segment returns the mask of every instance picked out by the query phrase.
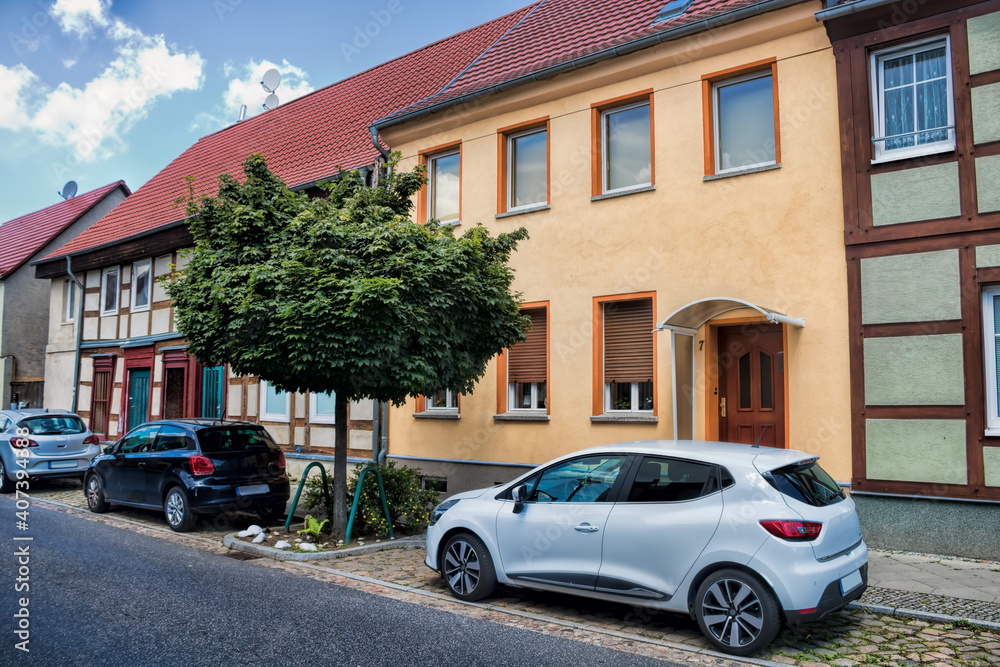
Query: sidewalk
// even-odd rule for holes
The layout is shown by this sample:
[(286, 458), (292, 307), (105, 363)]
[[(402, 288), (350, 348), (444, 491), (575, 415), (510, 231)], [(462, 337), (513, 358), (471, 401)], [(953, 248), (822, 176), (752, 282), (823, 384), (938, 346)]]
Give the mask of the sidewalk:
[[(767, 665), (780, 665), (852, 667), (863, 664), (877, 664), (889, 667), (919, 665), (1000, 665), (1000, 562), (973, 561), (950, 557), (872, 550), (870, 554), (869, 587), (863, 597), (844, 611), (816, 623), (782, 631), (774, 645), (753, 663)], [(248, 557), (259, 564), (461, 614), (478, 616), (507, 624), (646, 653), (660, 651), (677, 659), (676, 650), (681, 650), (687, 664), (742, 664), (713, 652), (693, 622), (683, 616), (577, 598), (502, 587), (485, 603), (460, 603), (448, 594), (438, 575), (424, 566), (422, 543), (408, 543), (384, 551), (355, 554), (320, 563), (283, 563)], [(165, 527), (161, 513), (118, 508), (100, 518), (184, 543), (196, 537), (220, 553), (223, 537), (254, 522), (250, 516), (221, 521), (201, 520), (189, 536), (179, 536)], [(68, 481), (49, 483), (32, 491), (32, 498), (90, 518), (79, 483)]]

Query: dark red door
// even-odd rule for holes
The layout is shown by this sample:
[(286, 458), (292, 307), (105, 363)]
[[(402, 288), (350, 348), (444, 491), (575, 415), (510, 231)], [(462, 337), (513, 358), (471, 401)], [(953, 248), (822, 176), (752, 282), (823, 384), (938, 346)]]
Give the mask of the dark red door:
[(750, 444), (758, 443), (773, 447), (785, 447), (784, 356), (781, 325), (748, 324), (720, 328), (718, 338), (719, 347), (717, 360), (720, 372), (720, 440)]

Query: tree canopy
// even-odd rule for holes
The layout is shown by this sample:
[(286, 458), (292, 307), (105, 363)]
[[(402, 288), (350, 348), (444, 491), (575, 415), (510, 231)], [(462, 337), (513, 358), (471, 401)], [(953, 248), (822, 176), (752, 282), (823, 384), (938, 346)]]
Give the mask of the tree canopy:
[(411, 197), (425, 181), (421, 167), (402, 173), (390, 172), (378, 187), (368, 187), (357, 172), (342, 172), (321, 198), (290, 190), (267, 167), (263, 156), (253, 154), (244, 162), (245, 182), (221, 176), (218, 197), (190, 203), (190, 229), (196, 243), (188, 265), (168, 286), (179, 328), (189, 341), (190, 351), (204, 364), (228, 363), (235, 374), (260, 376), (282, 391), (334, 392), (347, 399), (373, 398), (398, 404), (411, 397), (444, 388), (469, 393), (491, 359), (503, 349), (523, 339), (526, 322), (519, 312), (519, 295), (511, 292), (513, 273), (506, 264), (518, 241), (527, 237), (525, 229), (493, 237), (479, 224), (456, 236), (451, 226), (414, 224), (410, 219)]

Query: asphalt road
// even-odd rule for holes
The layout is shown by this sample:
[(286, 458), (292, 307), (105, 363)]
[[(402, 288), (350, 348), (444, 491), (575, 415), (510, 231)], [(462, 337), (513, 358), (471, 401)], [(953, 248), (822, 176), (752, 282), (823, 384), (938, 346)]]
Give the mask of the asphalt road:
[[(396, 666), (568, 666), (663, 667), (675, 664), (443, 612), (364, 593), (240, 561), (31, 505), (27, 531), (18, 530), (14, 497), (1, 496), (0, 511), (0, 666), (105, 665), (134, 667), (144, 665), (322, 665), (340, 667), (391, 665)], [(15, 632), (27, 619), (27, 654), (16, 647), (26, 637)]]

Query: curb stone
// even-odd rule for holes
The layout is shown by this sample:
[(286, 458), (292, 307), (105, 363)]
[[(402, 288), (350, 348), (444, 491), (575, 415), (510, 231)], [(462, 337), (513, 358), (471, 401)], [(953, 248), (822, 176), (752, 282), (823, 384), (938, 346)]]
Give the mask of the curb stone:
[(908, 618), (937, 623), (959, 623), (972, 625), (986, 630), (1000, 631), (1000, 623), (922, 611), (890, 607), (860, 602), (851, 602), (844, 608), (849, 609), (858, 609), (865, 612), (886, 615), (901, 618)]
[(419, 537), (407, 537), (354, 547), (343, 547), (333, 550), (308, 553), (286, 551), (267, 546), (249, 543), (238, 538), (236, 532), (224, 536), (223, 545), (227, 548), (256, 556), (275, 560), (296, 562), (322, 560), (331, 560), (344, 557), (375, 552), (388, 549), (423, 545), (423, 539)]

